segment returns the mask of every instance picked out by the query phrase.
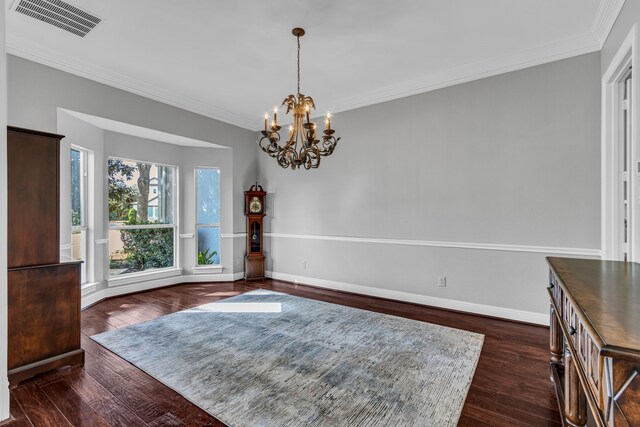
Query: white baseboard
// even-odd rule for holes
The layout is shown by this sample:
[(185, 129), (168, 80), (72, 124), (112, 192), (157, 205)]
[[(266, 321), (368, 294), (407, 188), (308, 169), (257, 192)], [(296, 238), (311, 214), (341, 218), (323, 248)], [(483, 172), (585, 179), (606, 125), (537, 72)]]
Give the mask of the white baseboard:
[(1, 398), (0, 407), (0, 423), (6, 421), (11, 418), (10, 410), (9, 405), (9, 383), (8, 379), (6, 375), (6, 371), (4, 371), (2, 376), (0, 379), (0, 400)]
[(212, 274), (205, 274), (185, 275), (180, 277), (182, 280), (178, 282), (188, 283), (207, 282), (229, 282), (239, 280), (244, 278), (244, 272), (238, 272), (240, 273)]
[(477, 314), (548, 326), (549, 322), (549, 315), (545, 314), (494, 306), (480, 304), (397, 291), (347, 283), (288, 274), (284, 273), (267, 271), (266, 276), (274, 279), (303, 284), (307, 284), (324, 288), (401, 301)]
[[(385, 289), (315, 278), (276, 272), (266, 271), (266, 276), (274, 279), (310, 285), (330, 289), (395, 300), (489, 316), (548, 326), (549, 322), (548, 314), (539, 313), (448, 299)], [(244, 277), (244, 271), (232, 274), (213, 274), (185, 275), (163, 278), (137, 283), (106, 288), (82, 296), (81, 305), (83, 309), (107, 298), (184, 283), (211, 282), (229, 282), (239, 280)]]
[(214, 274), (181, 275), (162, 278), (124, 285), (108, 287), (82, 296), (81, 301), (81, 309), (97, 303), (105, 299), (120, 295), (144, 291), (184, 283), (211, 282), (230, 282), (242, 279), (244, 276), (244, 272), (238, 272), (240, 273)]

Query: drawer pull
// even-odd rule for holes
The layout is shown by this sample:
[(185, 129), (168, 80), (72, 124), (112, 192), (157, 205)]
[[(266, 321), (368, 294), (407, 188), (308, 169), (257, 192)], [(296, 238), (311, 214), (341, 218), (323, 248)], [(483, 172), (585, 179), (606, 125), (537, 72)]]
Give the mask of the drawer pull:
[(570, 328), (569, 326), (569, 331), (568, 331), (571, 336), (575, 335), (576, 331), (576, 328), (572, 326)]

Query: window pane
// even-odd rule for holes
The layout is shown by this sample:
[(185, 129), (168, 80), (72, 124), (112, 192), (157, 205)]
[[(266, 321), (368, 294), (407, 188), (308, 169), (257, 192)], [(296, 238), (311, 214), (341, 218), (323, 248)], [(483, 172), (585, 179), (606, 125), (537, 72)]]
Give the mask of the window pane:
[(77, 230), (71, 232), (71, 257), (76, 260), (84, 261), (81, 266), (81, 283), (86, 283), (86, 266), (85, 247), (84, 243), (86, 240), (86, 232), (83, 230)]
[(109, 213), (110, 225), (160, 224), (174, 224), (174, 190), (176, 175), (176, 167), (161, 166), (148, 163), (127, 161), (118, 159), (111, 159), (108, 161)]
[(174, 267), (174, 228), (155, 228), (153, 229), (113, 230), (109, 230), (109, 253), (110, 275), (118, 275), (163, 268)]
[(205, 227), (199, 226), (197, 231), (198, 235), (197, 239), (198, 247), (198, 265), (220, 264), (220, 227)]
[(71, 214), (72, 226), (83, 226), (82, 197), (82, 176), (81, 153), (77, 150), (71, 148)]
[(204, 169), (196, 169), (197, 189), (197, 224), (220, 224), (220, 173), (219, 169)]
[(71, 235), (71, 257), (76, 260), (80, 260), (80, 261), (84, 260), (83, 245), (84, 231), (73, 231)]

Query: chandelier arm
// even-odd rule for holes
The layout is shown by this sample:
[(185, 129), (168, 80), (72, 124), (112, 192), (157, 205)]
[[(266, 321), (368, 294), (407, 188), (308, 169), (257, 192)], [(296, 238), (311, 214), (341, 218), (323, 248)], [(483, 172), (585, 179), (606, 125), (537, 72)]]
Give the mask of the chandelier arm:
[(317, 148), (312, 148), (312, 149), (306, 151), (305, 165), (304, 163), (305, 169), (307, 169), (308, 170), (312, 168), (318, 168), (320, 161), (320, 155)]
[(257, 142), (261, 149), (272, 157), (276, 157), (278, 153), (282, 150), (277, 144), (280, 140), (280, 136), (278, 132), (273, 132), (263, 131), (262, 133), (264, 136)]
[(340, 138), (336, 138), (332, 136), (324, 136), (323, 138), (322, 149), (319, 149), (319, 154), (322, 156), (328, 156), (332, 154), (335, 149)]

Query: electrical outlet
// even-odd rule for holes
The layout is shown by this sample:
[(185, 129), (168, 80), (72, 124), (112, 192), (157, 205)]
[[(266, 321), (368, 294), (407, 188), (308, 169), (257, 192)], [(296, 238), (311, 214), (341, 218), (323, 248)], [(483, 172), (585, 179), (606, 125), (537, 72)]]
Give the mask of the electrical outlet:
[(447, 285), (446, 280), (446, 276), (438, 276), (438, 287), (446, 287)]

